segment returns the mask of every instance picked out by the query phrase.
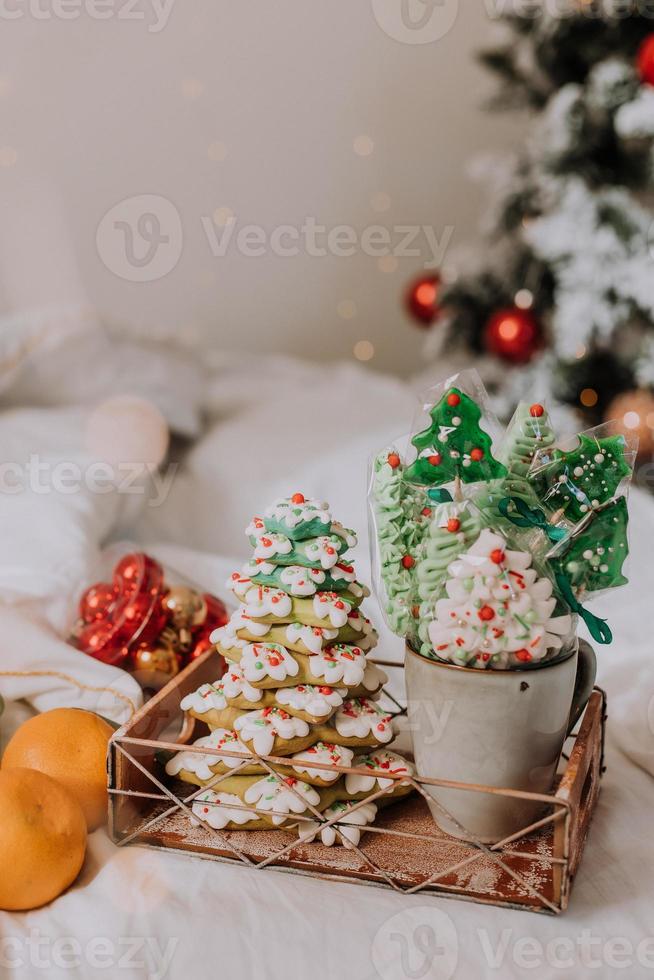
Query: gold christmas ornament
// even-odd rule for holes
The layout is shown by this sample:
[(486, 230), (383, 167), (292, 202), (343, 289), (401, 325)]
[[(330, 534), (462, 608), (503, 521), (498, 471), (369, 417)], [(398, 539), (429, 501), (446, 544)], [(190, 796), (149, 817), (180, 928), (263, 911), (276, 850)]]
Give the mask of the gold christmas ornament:
[(207, 615), (207, 603), (201, 594), (190, 588), (183, 586), (176, 586), (171, 588), (163, 598), (162, 602), (164, 610), (168, 613), (172, 625), (178, 630), (184, 628), (192, 630), (203, 624)]
[(147, 689), (158, 690), (179, 673), (180, 667), (180, 658), (170, 643), (164, 642), (160, 639), (152, 644), (144, 644), (136, 649), (133, 654), (133, 672), (141, 686)]
[(608, 406), (605, 417), (611, 424), (611, 428), (614, 433), (624, 435), (627, 439), (637, 437), (639, 441), (638, 450), (638, 457), (650, 456), (654, 451), (654, 393), (646, 388), (623, 392), (614, 398)]

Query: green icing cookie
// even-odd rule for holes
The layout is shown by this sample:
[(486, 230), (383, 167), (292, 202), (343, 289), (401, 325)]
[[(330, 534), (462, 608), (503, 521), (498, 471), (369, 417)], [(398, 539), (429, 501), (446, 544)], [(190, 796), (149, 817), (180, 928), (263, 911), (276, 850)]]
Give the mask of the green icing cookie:
[(421, 652), (426, 655), (433, 652), (427, 631), (433, 612), (433, 603), (440, 597), (450, 564), (478, 538), (482, 524), (482, 516), (476, 508), (465, 503), (446, 503), (437, 507), (430, 522), (420, 550), (420, 556), (416, 569), (416, 576), (420, 601), (418, 633)]
[(332, 520), (327, 503), (306, 497), (300, 493), (295, 493), (291, 497), (279, 499), (264, 512), (263, 518), (256, 516), (246, 530), (248, 536), (258, 537), (264, 532), (279, 532), (293, 541), (300, 541), (342, 531), (347, 542), (348, 532)]
[(626, 497), (620, 497), (593, 515), (591, 522), (583, 532), (573, 539), (568, 551), (554, 562), (556, 568), (564, 573), (577, 593), (590, 593), (620, 586), (628, 582), (621, 569), (628, 554), (627, 530), (628, 516)]
[(520, 403), (517, 408), (510, 422), (498, 453), (498, 459), (506, 466), (507, 475), (504, 481), (504, 495), (516, 496), (532, 504), (534, 491), (533, 481), (529, 479), (530, 467), (537, 453), (552, 446), (555, 441), (555, 435), (550, 422), (548, 414), (541, 404)]
[(380, 453), (374, 461), (373, 474), (372, 498), (376, 524), (380, 572), (386, 596), (385, 611), (390, 628), (397, 634), (404, 636), (413, 628), (413, 618), (411, 608), (414, 589), (413, 569), (415, 565), (415, 555), (424, 530), (424, 522), (414, 516), (420, 504), (416, 491), (404, 481), (402, 463), (398, 454), (393, 450)]
[(368, 589), (356, 581), (356, 575), (353, 567), (343, 562), (337, 564), (329, 571), (311, 568), (299, 565), (294, 566), (288, 565), (278, 566), (263, 562), (248, 562), (243, 570), (255, 585), (272, 586), (283, 590), (293, 596), (313, 596), (318, 591), (341, 592), (349, 591), (353, 595), (363, 597), (369, 595)]
[(248, 536), (253, 549), (254, 560), (268, 561), (278, 565), (298, 565), (310, 568), (328, 570), (340, 561), (340, 556), (357, 543), (357, 538), (353, 531), (344, 528), (340, 525), (332, 523), (332, 532), (300, 541), (294, 541), (282, 532), (270, 532), (263, 529), (262, 533)]
[(425, 486), (440, 486), (458, 477), (465, 483), (493, 480), (505, 475), (506, 470), (503, 464), (494, 459), (491, 453), (492, 439), (480, 426), (481, 410), (474, 400), (457, 388), (450, 388), (432, 408), (430, 412), (432, 423), (429, 427), (416, 435), (411, 440), (418, 453), (418, 458), (405, 470), (404, 477), (408, 482)]
[(579, 447), (569, 452), (558, 449), (553, 450), (552, 461), (541, 471), (544, 482), (542, 498), (547, 507), (555, 511), (562, 510), (565, 518), (576, 523), (592, 510), (596, 510), (613, 498), (621, 481), (631, 475), (631, 466), (625, 458), (626, 443), (622, 435), (599, 438), (579, 434)]

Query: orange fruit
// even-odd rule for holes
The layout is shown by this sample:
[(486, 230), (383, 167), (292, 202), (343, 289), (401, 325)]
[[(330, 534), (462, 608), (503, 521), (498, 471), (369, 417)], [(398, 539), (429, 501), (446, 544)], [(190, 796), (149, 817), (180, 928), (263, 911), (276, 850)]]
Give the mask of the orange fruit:
[(67, 790), (53, 779), (35, 770), (15, 768), (0, 771), (0, 868), (0, 909), (12, 911), (36, 908), (54, 899), (76, 879), (84, 860), (87, 836), (85, 817), (79, 804)]
[(82, 807), (89, 832), (106, 822), (108, 801), (106, 763), (107, 747), (113, 730), (107, 722), (89, 711), (60, 707), (35, 716), (19, 726), (7, 745), (2, 761), (2, 769), (21, 767), (38, 770), (55, 779), (71, 793)]

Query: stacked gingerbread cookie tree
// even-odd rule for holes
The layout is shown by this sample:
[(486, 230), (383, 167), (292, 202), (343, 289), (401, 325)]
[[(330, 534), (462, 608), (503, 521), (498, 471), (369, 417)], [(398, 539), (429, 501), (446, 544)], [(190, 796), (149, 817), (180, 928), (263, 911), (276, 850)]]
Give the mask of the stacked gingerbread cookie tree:
[[(246, 532), (253, 547), (253, 559), (228, 582), (240, 603), (227, 625), (211, 635), (228, 668), (215, 684), (205, 685), (184, 699), (181, 708), (208, 725), (211, 733), (194, 744), (216, 750), (211, 754), (181, 751), (168, 762), (167, 773), (207, 789), (194, 800), (192, 813), (215, 829), (260, 829), (296, 826), (305, 842), (319, 835), (323, 843), (358, 843), (363, 828), (374, 821), (379, 805), (410, 793), (411, 786), (384, 777), (384, 772), (410, 774), (411, 764), (387, 748), (394, 736), (392, 717), (378, 702), (386, 675), (366, 657), (377, 641), (377, 633), (358, 608), (369, 592), (358, 580), (345, 552), (357, 544), (355, 535), (333, 520), (327, 505), (299, 494), (277, 501), (262, 517), (254, 517)], [(371, 775), (339, 772), (321, 765), (366, 769)], [(357, 806), (375, 789), (387, 790), (384, 798)], [(286, 760), (282, 763), (265, 761), (264, 755)], [(239, 753), (241, 757), (221, 754), (220, 750)]]

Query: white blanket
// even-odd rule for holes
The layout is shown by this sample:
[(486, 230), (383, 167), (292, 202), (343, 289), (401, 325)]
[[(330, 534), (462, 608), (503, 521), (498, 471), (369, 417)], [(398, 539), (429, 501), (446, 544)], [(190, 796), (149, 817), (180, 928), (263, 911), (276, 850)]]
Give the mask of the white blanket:
[[(270, 978), (445, 978), (650, 976), (654, 967), (650, 829), (654, 798), (654, 758), (649, 660), (652, 648), (643, 601), (651, 589), (651, 553), (654, 501), (641, 493), (632, 493), (632, 584), (598, 603), (595, 611), (608, 616), (616, 637), (612, 647), (600, 650), (600, 679), (609, 691), (608, 768), (598, 810), (567, 915), (553, 918), (419, 896), (405, 897), (380, 889), (237, 868), (136, 848), (117, 849), (101, 829), (92, 836), (84, 873), (74, 888), (47, 908), (22, 915), (0, 914), (0, 975), (62, 978), (125, 977)], [(150, 549), (209, 588), (219, 589), (233, 559), (246, 556), (247, 542), (241, 531), (250, 516), (274, 496), (297, 489), (328, 498), (341, 519), (363, 531), (358, 555), (366, 572), (365, 503), (367, 456), (408, 425), (415, 403), (410, 387), (351, 367), (315, 368), (274, 360), (266, 368), (259, 358), (255, 375), (247, 363), (229, 364), (229, 377), (217, 377), (210, 407), (216, 419), (213, 429), (194, 449), (168, 500), (133, 529)], [(22, 607), (1, 622), (15, 663), (55, 662), (65, 653), (48, 624), (22, 625), (16, 616), (35, 613)], [(8, 708), (3, 738), (28, 710), (21, 703)], [(381, 653), (400, 656), (401, 642), (385, 632)], [(0, 691), (18, 698), (26, 690), (7, 686), (0, 677)], [(53, 688), (54, 696), (70, 701), (71, 692)], [(53, 646), (43, 646), (36, 630), (44, 630)]]

